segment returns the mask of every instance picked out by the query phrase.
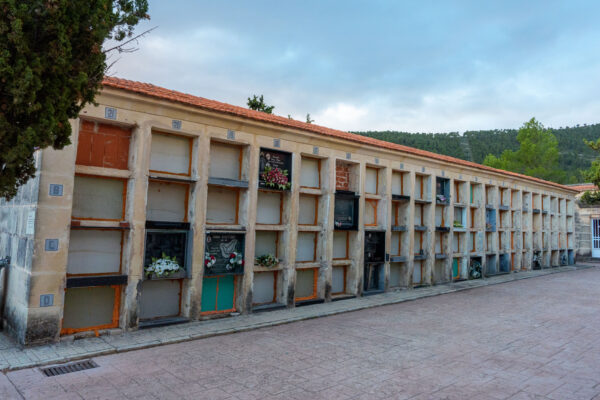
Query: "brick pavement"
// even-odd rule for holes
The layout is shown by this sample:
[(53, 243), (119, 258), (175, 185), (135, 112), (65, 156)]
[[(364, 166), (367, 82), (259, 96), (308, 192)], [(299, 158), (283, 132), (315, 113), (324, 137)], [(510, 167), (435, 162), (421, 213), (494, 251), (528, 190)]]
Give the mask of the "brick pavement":
[(100, 368), (49, 378), (43, 377), (37, 369), (25, 369), (0, 375), (0, 398), (53, 399), (136, 399), (493, 399), (600, 399), (600, 268), (592, 268), (480, 288), (337, 315), (237, 333), (94, 358)]

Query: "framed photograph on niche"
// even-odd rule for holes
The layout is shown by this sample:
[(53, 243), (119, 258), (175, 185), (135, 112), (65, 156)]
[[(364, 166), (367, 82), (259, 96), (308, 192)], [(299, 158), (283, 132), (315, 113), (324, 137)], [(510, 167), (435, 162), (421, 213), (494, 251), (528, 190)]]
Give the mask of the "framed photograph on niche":
[(205, 257), (204, 265), (205, 267), (205, 275), (243, 274), (244, 268), (244, 258), (245, 234), (240, 233), (218, 232), (211, 232), (206, 234)]
[(291, 190), (292, 174), (292, 154), (287, 152), (265, 149), (261, 148), (259, 158), (259, 188), (274, 190)]

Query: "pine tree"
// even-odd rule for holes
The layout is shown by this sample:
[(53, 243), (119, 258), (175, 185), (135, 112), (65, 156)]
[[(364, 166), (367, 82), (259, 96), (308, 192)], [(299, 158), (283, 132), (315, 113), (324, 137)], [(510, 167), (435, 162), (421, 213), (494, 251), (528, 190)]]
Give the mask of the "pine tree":
[(268, 114), (272, 114), (272, 112), (275, 107), (276, 106), (267, 106), (265, 102), (264, 101), (264, 96), (262, 95), (261, 94), (259, 98), (257, 95), (253, 95), (252, 99), (249, 96), (247, 103), (248, 107), (253, 110), (264, 112)]
[(105, 40), (110, 39), (120, 42), (132, 36), (134, 27), (141, 19), (149, 19), (147, 0), (3, 0), (0, 4), (0, 197), (13, 198), (19, 187), (35, 174), (33, 154), (35, 150), (51, 146), (58, 150), (70, 144), (71, 127), (68, 119), (77, 118), (80, 111), (86, 104), (92, 103), (101, 86), (106, 68), (106, 54), (102, 47)]

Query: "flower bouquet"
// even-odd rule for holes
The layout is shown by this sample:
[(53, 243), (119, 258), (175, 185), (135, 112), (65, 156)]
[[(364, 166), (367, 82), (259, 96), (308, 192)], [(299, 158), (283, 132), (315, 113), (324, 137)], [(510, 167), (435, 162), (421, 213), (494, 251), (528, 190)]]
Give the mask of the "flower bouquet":
[(204, 263), (206, 268), (209, 269), (216, 263), (216, 258), (215, 256), (210, 254), (211, 253), (205, 253), (205, 261)]
[(258, 265), (266, 267), (271, 267), (276, 266), (279, 262), (279, 260), (272, 254), (266, 254), (255, 258), (255, 263)]
[(282, 170), (277, 167), (274, 168), (267, 164), (264, 169), (260, 176), (266, 187), (278, 189), (282, 190), (286, 190), (290, 189), (291, 185), (289, 181), (288, 174), (288, 170)]
[(163, 252), (160, 258), (152, 257), (152, 263), (144, 268), (144, 272), (149, 279), (153, 276), (160, 278), (165, 278), (170, 276), (178, 272), (183, 270), (182, 266), (178, 264), (176, 257), (172, 257), (168, 256)]
[(453, 223), (453, 227), (458, 228), (463, 228), (462, 222), (461, 224), (459, 221), (454, 221)]
[(229, 257), (229, 261), (226, 267), (227, 270), (232, 270), (239, 266), (243, 266), (244, 262), (242, 254), (234, 251), (230, 253)]

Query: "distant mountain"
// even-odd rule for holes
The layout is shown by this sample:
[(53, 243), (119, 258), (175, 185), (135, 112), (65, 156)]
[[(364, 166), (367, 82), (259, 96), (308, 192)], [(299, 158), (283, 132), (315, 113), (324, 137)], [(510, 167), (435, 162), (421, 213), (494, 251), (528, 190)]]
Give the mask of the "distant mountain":
[[(478, 163), (482, 163), (486, 156), (491, 153), (498, 156), (505, 150), (518, 150), (517, 129), (466, 131), (462, 136), (458, 132), (444, 133), (413, 133), (394, 131), (376, 131), (354, 132), (361, 135), (409, 146)], [(558, 147), (560, 152), (559, 165), (567, 172), (568, 180), (560, 183), (575, 183), (584, 181), (581, 171), (589, 168), (592, 160), (598, 155), (585, 144), (582, 139), (597, 140), (600, 136), (600, 124), (579, 126), (551, 129), (558, 141)]]

